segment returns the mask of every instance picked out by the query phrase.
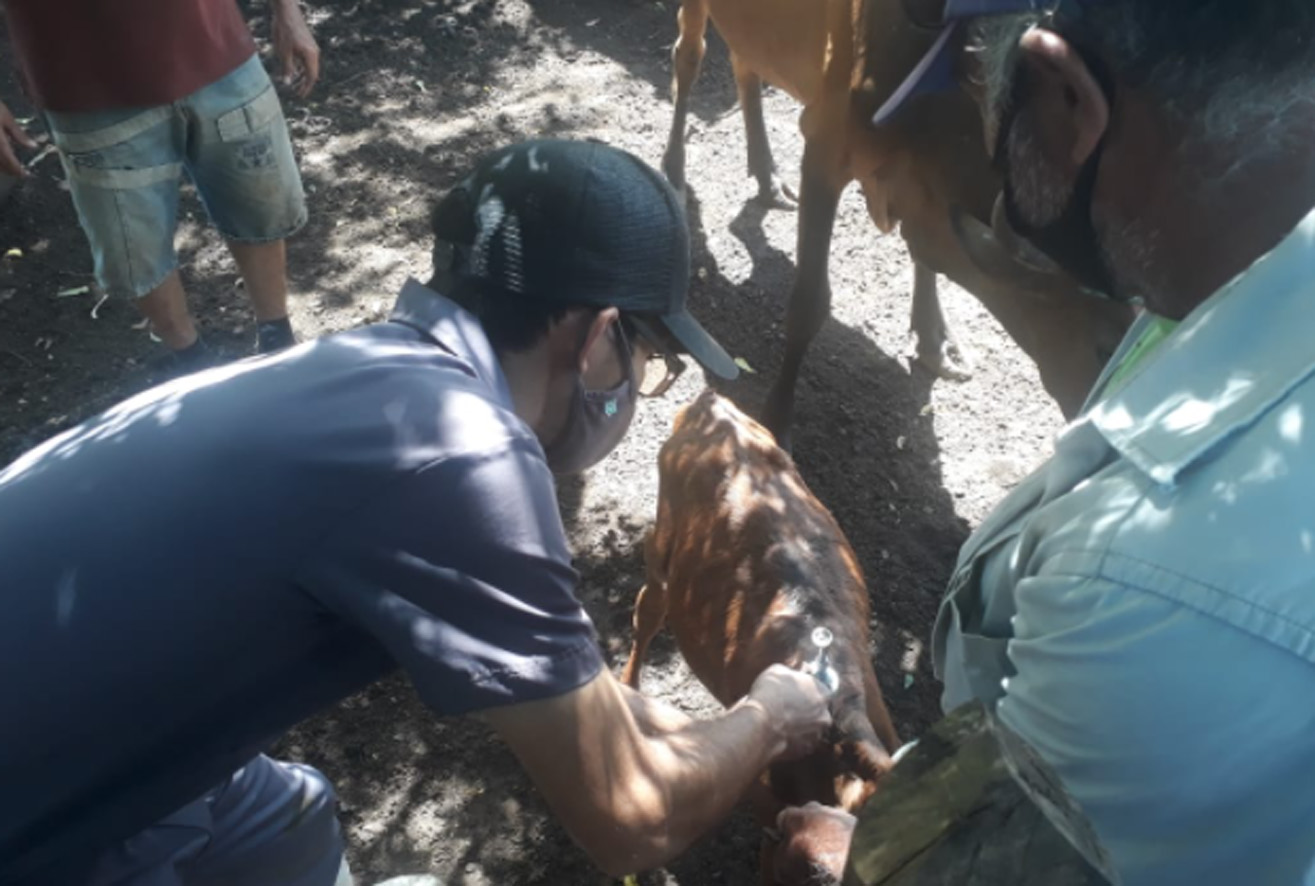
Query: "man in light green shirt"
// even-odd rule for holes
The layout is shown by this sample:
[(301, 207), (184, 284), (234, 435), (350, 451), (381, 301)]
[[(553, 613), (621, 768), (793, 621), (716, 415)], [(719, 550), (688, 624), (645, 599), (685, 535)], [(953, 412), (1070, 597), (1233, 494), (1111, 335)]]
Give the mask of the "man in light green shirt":
[(927, 76), (948, 61), (970, 75), (1004, 186), (1004, 214), (1015, 231), (1092, 289), (1146, 307), (1076, 421), (1059, 436), (1053, 457), (1011, 493), (964, 546), (934, 631), (932, 649), (946, 711), (975, 698), (987, 703), (1053, 766), (1093, 823), (1127, 886), (1315, 883), (1315, 210), (1315, 4), (1300, 0), (1084, 0), (1039, 13), (1029, 0), (947, 0), (944, 38), (893, 104), (914, 100)]

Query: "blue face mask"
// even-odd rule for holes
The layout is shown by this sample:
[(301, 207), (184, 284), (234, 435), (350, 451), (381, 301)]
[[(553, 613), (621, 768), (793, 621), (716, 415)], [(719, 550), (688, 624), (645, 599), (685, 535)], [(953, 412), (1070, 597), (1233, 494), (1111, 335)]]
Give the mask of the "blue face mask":
[(618, 354), (625, 373), (625, 379), (614, 388), (604, 391), (590, 391), (585, 388), (582, 377), (577, 375), (575, 389), (566, 421), (553, 441), (544, 447), (548, 467), (556, 474), (573, 474), (583, 472), (603, 459), (618, 445), (628, 429), (634, 414), (638, 394), (631, 349), (618, 321), (614, 326)]

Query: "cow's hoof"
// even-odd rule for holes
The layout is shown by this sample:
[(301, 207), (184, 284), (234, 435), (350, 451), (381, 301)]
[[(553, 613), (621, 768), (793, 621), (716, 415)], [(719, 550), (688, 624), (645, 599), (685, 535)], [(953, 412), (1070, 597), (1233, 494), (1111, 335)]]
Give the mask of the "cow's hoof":
[(798, 205), (798, 199), (795, 190), (774, 175), (770, 181), (762, 182), (754, 199), (759, 204), (770, 209), (795, 210)]
[(940, 343), (940, 347), (923, 347), (921, 341), (915, 353), (916, 361), (939, 378), (956, 381), (968, 380), (973, 374), (972, 361), (963, 349), (954, 340), (946, 339)]

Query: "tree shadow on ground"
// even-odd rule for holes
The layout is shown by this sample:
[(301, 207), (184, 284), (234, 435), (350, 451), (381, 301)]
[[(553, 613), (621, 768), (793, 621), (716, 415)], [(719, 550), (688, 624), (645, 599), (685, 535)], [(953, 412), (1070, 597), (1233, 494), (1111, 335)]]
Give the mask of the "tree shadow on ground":
[[(593, 49), (654, 85), (654, 128), (665, 131), (668, 119), (669, 48), (675, 34), (674, 9), (641, 2), (504, 4), (489, 0), (374, 0), (315, 5), (310, 18), (323, 52), (322, 80), (308, 101), (283, 100), (307, 192), (309, 224), (288, 243), (294, 322), (303, 338), (384, 317), (402, 278), (428, 270), (427, 208), (481, 154), (505, 142), (530, 135), (593, 134), (608, 127), (607, 107), (558, 76), (526, 81), (526, 71), (568, 63)], [(131, 303), (115, 299), (99, 306), (94, 292), (59, 298), (55, 293), (93, 285), (91, 260), (55, 156), (48, 156), (0, 211), (0, 253), (16, 248), (23, 257), (0, 259), (0, 461), (6, 461), (42, 439), (161, 379), (168, 368), (162, 348), (150, 341)], [(233, 264), (191, 189), (185, 188), (178, 251), (191, 305), (204, 336), (229, 359), (250, 354), (255, 328)], [(735, 90), (723, 46), (713, 39), (694, 105), (695, 116), (722, 115), (734, 106)], [(0, 73), (0, 92), (36, 132), (41, 128), (10, 70)], [(265, 5), (248, 3), (252, 29), (262, 41), (269, 31)], [(490, 107), (490, 95), (502, 96), (501, 106)]]
[[(290, 271), (302, 332), (312, 335), (383, 317), (402, 276), (428, 270), (427, 207), (477, 156), (500, 143), (531, 134), (606, 131), (608, 108), (555, 83), (526, 86), (521, 74), (535, 64), (587, 64), (591, 52), (615, 60), (652, 88), (654, 130), (665, 134), (675, 7), (640, 0), (518, 3), (377, 0), (315, 6), (314, 24), (325, 53), (324, 79), (310, 104), (286, 103), (310, 201), (311, 222), (290, 245)], [(391, 678), (298, 727), (275, 750), (322, 766), (341, 790), (351, 849), (363, 882), (410, 870), (434, 870), (452, 883), (605, 883), (556, 825), (508, 751), (476, 722), (436, 720), (400, 678)], [(873, 597), (877, 666), (892, 712), (905, 736), (924, 729), (936, 692), (921, 648), (962, 531), (935, 464), (938, 447), (924, 408), (930, 382), (877, 348), (862, 330), (831, 320), (816, 341), (800, 386), (795, 456), (814, 491), (835, 513), (861, 558)], [(150, 346), (129, 305), (110, 301), (93, 320), (89, 296), (54, 297), (54, 291), (90, 282), (90, 261), (54, 160), (23, 185), (0, 215), (0, 249), (21, 248), (24, 258), (0, 260), (0, 460), (151, 383)], [(781, 354), (784, 299), (793, 275), (793, 260), (761, 236), (762, 215), (747, 204), (730, 229), (753, 256), (749, 280), (738, 284), (722, 273), (708, 248), (695, 190), (692, 201), (696, 276), (691, 302), (716, 336), (761, 371), (721, 388), (755, 414)], [(614, 667), (629, 649), (631, 603), (642, 580), (642, 520), (616, 517), (599, 541), (580, 553), (581, 593)], [(207, 334), (237, 354), (250, 347), (251, 325), (227, 259), (193, 199), (184, 204), (195, 218), (180, 242), (196, 312)], [(669, 868), (678, 883), (754, 882), (758, 833), (742, 814)], [(723, 45), (712, 37), (692, 110), (705, 121), (733, 112), (735, 92)], [(590, 486), (580, 479), (559, 486), (567, 529), (580, 530)], [(672, 664), (675, 647), (664, 636), (650, 652), (650, 668)], [(905, 293), (871, 292), (869, 298), (903, 298)], [(6, 97), (16, 94), (11, 80), (0, 85)], [(491, 107), (489, 89), (504, 99)]]
[[(427, 209), (476, 157), (499, 144), (531, 134), (564, 133), (583, 126), (572, 90), (548, 96), (542, 86), (520, 92), (517, 99), (533, 108), (489, 110), (490, 90), (514, 92), (520, 76), (556, 47), (538, 36), (528, 9), (486, 0), (375, 0), (315, 6), (310, 18), (323, 51), (323, 77), (308, 102), (283, 99), (306, 190), (310, 218), (306, 227), (288, 241), (293, 320), (303, 339), (385, 316), (402, 278), (428, 270)], [(6, 461), (42, 439), (163, 378), (169, 369), (162, 347), (150, 341), (131, 303), (116, 299), (97, 306), (90, 256), (67, 191), (58, 157), (50, 155), (14, 190), (0, 217), (0, 327), (0, 462)], [(191, 307), (203, 334), (228, 360), (251, 354), (255, 328), (235, 268), (191, 189), (184, 188), (177, 248)], [(37, 134), (41, 123), (23, 99), (12, 71), (0, 72), (0, 93)], [(268, 35), (265, 5), (252, 3), (250, 21), (258, 38)]]

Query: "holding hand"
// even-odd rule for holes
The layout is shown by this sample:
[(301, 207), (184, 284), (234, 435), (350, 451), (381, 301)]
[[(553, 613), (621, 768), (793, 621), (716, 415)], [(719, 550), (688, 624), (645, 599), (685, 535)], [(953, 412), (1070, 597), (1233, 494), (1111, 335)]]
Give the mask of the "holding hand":
[(28, 172), (15, 153), (14, 145), (18, 144), (28, 149), (35, 149), (37, 144), (18, 122), (5, 104), (0, 101), (0, 172), (19, 178), (27, 176)]
[(788, 759), (802, 757), (814, 749), (832, 723), (826, 696), (822, 685), (812, 676), (776, 663), (765, 670), (755, 681), (750, 690), (749, 699), (758, 702), (766, 711), (783, 745), (778, 757)]
[(272, 12), (272, 43), (282, 69), (282, 82), (291, 87), (298, 98), (307, 98), (318, 79), (320, 68), (320, 50), (306, 22), (297, 0), (271, 0)]

